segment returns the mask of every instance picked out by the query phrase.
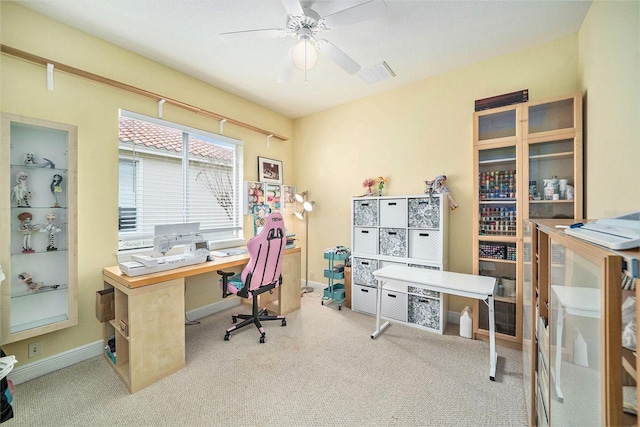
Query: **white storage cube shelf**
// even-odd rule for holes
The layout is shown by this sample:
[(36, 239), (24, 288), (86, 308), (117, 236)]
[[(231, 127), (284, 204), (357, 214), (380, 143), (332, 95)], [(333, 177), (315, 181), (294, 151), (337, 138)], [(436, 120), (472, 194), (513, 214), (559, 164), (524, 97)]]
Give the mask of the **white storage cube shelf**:
[(441, 258), (442, 242), (442, 235), (439, 230), (423, 229), (411, 229), (409, 232), (409, 237), (408, 241), (409, 247), (409, 257), (426, 260), (434, 262), (439, 262)]
[[(448, 265), (448, 210), (444, 210), (441, 195), (418, 195), (414, 196), (391, 196), (355, 198), (352, 205), (352, 310), (371, 315), (376, 315), (377, 284), (373, 276), (373, 272), (387, 265), (407, 265), (415, 267), (439, 270), (445, 270)], [(382, 291), (381, 298), (381, 317), (435, 332), (443, 333), (446, 322), (448, 303), (447, 295), (437, 292), (409, 286), (387, 283)]]
[(352, 310), (371, 315), (375, 315), (376, 311), (376, 307), (377, 289), (373, 287), (353, 284), (352, 287)]
[(378, 229), (373, 227), (355, 227), (354, 231), (353, 242), (352, 247), (354, 252), (365, 254), (377, 254), (378, 250)]
[(379, 228), (379, 254), (395, 257), (406, 257), (407, 253), (407, 230), (403, 228)]
[(373, 272), (379, 269), (379, 262), (377, 259), (359, 258), (352, 257), (352, 282), (356, 284), (372, 287), (376, 286), (375, 280), (373, 274)]
[(397, 292), (387, 289), (383, 289), (381, 303), (381, 317), (389, 318), (407, 323), (408, 315), (408, 302), (407, 293)]
[(379, 202), (380, 210), (380, 226), (388, 228), (406, 228), (408, 219), (407, 216), (407, 199), (384, 199)]
[(378, 201), (372, 198), (368, 198), (363, 200), (354, 200), (354, 207), (353, 216), (354, 220), (353, 225), (358, 226), (372, 226), (374, 227), (378, 225)]
[(408, 323), (420, 326), (443, 333), (442, 325), (443, 315), (441, 308), (441, 299), (429, 298), (422, 296), (410, 294), (408, 297)]

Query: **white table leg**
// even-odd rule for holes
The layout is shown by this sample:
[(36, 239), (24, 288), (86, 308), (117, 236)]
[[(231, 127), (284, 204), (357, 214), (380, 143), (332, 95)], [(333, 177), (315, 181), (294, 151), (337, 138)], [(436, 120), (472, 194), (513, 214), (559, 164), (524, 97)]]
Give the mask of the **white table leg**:
[(389, 325), (389, 321), (386, 321), (384, 324), (380, 325), (381, 319), (381, 308), (382, 286), (382, 281), (378, 280), (377, 294), (376, 299), (376, 330), (372, 333), (371, 338), (374, 339), (384, 331)]
[(495, 344), (495, 322), (494, 301), (493, 296), (489, 296), (488, 299), (489, 319), (490, 353), (490, 380), (495, 382), (495, 378), (497, 363), (497, 356)]

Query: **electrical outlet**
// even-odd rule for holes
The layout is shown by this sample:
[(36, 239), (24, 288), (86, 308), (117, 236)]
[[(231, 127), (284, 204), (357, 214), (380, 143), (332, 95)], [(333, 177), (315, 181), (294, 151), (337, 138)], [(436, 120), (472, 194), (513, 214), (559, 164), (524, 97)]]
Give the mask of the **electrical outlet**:
[(33, 342), (28, 345), (28, 356), (29, 358), (33, 357), (38, 356), (41, 354), (41, 342)]

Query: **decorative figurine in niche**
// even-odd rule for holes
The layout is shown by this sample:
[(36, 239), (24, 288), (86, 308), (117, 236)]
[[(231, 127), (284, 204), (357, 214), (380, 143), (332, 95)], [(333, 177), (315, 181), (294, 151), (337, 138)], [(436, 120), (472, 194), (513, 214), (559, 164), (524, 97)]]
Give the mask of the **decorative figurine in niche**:
[(31, 273), (27, 272), (22, 272), (22, 273), (18, 275), (18, 282), (26, 284), (29, 290), (31, 291), (35, 291), (39, 290), (42, 286), (42, 284), (38, 282), (39, 283), (34, 283), (33, 280)]
[(25, 155), (25, 157), (24, 164), (28, 166), (34, 166), (38, 163), (33, 152), (27, 152)]
[(55, 169), (55, 164), (49, 159), (43, 157), (44, 162), (39, 165), (39, 167), (44, 168), (51, 167), (49, 168)]
[(382, 196), (383, 194), (384, 185), (389, 181), (380, 175), (377, 179), (378, 184), (379, 196)]
[(32, 214), (28, 212), (23, 212), (18, 215), (18, 218), (20, 221), (19, 231), (23, 234), (23, 246), (22, 253), (33, 253), (34, 251), (31, 246), (31, 235), (38, 230), (40, 226), (31, 223), (32, 219)]
[(42, 227), (40, 231), (48, 233), (48, 245), (46, 249), (48, 251), (54, 251), (58, 249), (54, 245), (54, 235), (62, 230), (56, 225), (55, 221), (57, 217), (55, 213), (48, 213), (46, 216), (46, 224)]
[(16, 176), (16, 181), (17, 185), (12, 188), (12, 197), (17, 203), (19, 207), (30, 207), (29, 202), (32, 196), (31, 191), (28, 184), (28, 174), (23, 171), (19, 171)]
[(48, 289), (50, 290), (59, 288), (61, 285), (55, 285), (43, 286), (43, 282), (33, 282), (32, 274), (28, 272), (23, 272), (18, 275), (18, 282), (26, 284), (29, 290), (33, 292)]
[(447, 179), (446, 175), (439, 175), (433, 180), (426, 180), (425, 183), (427, 187), (424, 193), (428, 193), (430, 196), (435, 193), (439, 193), (447, 196), (448, 197), (450, 209), (453, 210), (457, 208), (458, 206), (454, 201), (451, 194), (449, 189), (445, 184)]
[(63, 178), (60, 174), (54, 174), (52, 182), (50, 186), (51, 190), (51, 191), (54, 197), (54, 202), (55, 200), (53, 207), (58, 208), (60, 207), (59, 200), (59, 196), (62, 192), (62, 187), (61, 185)]
[(374, 194), (372, 190), (372, 186), (375, 184), (374, 180), (370, 178), (367, 178), (363, 181), (362, 186), (367, 189), (364, 195), (365, 196), (373, 196)]

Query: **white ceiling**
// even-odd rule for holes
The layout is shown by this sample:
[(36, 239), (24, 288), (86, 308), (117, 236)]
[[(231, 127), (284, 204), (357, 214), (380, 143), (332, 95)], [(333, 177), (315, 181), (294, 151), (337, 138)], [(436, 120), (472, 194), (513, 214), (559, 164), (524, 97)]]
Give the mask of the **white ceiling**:
[[(296, 118), (457, 68), (575, 33), (579, 30), (592, 0), (565, 1), (559, 0), (461, 1), (405, 0), (384, 0), (388, 11), (381, 17), (324, 32), (320, 35), (349, 55), (365, 69), (385, 60), (397, 76), (368, 86), (358, 75), (350, 75), (325, 56), (319, 55), (318, 64), (309, 73), (305, 83), (303, 72), (297, 70), (291, 83), (279, 84), (277, 79), (294, 38), (290, 37), (228, 42), (221, 41), (218, 33), (267, 28), (286, 28), (287, 13), (280, 0), (14, 0), (19, 4), (102, 39), (197, 78), (289, 117)], [(303, 0), (302, 4), (325, 16), (362, 3), (367, 0)]]

